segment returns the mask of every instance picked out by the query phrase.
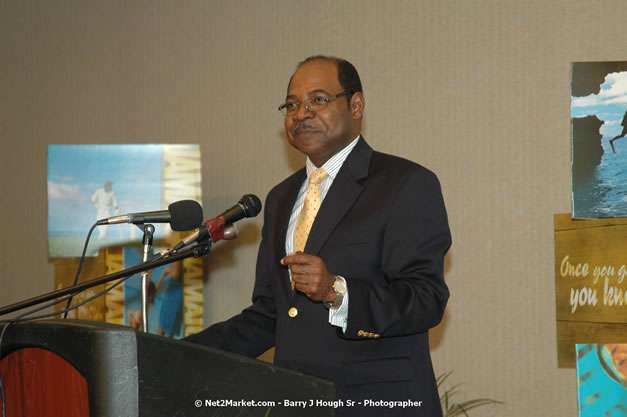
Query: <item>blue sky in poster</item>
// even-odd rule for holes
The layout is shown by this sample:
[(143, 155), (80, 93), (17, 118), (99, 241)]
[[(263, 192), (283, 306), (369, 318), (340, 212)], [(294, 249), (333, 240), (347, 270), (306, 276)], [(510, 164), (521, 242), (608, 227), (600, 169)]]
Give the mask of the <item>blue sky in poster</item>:
[[(48, 145), (48, 231), (50, 236), (85, 236), (97, 217), (97, 211), (91, 201), (92, 196), (96, 190), (103, 187), (105, 180), (111, 181), (113, 190), (117, 198), (121, 214), (140, 211), (152, 211), (167, 208), (161, 206), (161, 165), (163, 145)], [(130, 226), (124, 225), (125, 235)]]
[[(605, 137), (613, 137), (619, 135), (622, 131), (621, 123), (627, 109), (627, 72), (621, 72), (608, 74), (605, 79), (598, 94), (591, 94), (585, 97), (571, 97), (571, 116), (575, 118), (596, 115), (597, 118), (605, 122), (601, 128), (601, 134)], [(617, 147), (621, 142), (616, 142)]]

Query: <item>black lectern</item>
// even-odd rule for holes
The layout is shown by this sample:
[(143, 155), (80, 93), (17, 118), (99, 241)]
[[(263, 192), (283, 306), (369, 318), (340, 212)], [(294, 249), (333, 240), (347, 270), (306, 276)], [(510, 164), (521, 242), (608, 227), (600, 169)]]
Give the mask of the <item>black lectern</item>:
[[(136, 331), (128, 327), (96, 322), (65, 320), (27, 322), (10, 325), (2, 342), (2, 375), (7, 397), (7, 417), (26, 415), (27, 409), (37, 410), (37, 416), (56, 415), (52, 404), (41, 404), (67, 393), (78, 408), (82, 400), (88, 411), (75, 411), (73, 415), (88, 415), (92, 417), (107, 417), (212, 416), (227, 417), (231, 416), (252, 417), (334, 416), (333, 407), (324, 405), (332, 403), (335, 398), (334, 383), (242, 356)], [(58, 382), (59, 373), (66, 372), (52, 363), (55, 356), (77, 375), (74, 380), (85, 379), (74, 383)], [(39, 371), (43, 376), (43, 381), (27, 381)], [(35, 389), (34, 393), (28, 393), (28, 387)], [(49, 395), (41, 391), (53, 391)]]

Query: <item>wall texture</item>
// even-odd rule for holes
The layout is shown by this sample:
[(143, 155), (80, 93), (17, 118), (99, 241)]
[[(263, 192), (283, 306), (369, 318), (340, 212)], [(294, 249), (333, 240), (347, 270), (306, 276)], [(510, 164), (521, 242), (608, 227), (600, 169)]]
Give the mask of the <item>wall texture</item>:
[[(485, 416), (575, 416), (577, 407), (575, 370), (557, 368), (555, 332), (553, 213), (570, 211), (569, 66), (571, 61), (626, 60), (624, 38), (620, 35), (627, 13), (624, 1), (423, 1), (323, 0), (312, 2), (280, 0), (200, 1), (0, 1), (0, 135), (1, 237), (0, 246), (0, 306), (52, 290), (54, 273), (46, 254), (46, 145), (64, 143), (200, 143), (204, 156), (203, 179), (204, 210), (207, 219), (232, 204), (245, 192), (264, 197), (272, 185), (303, 165), (303, 158), (285, 144), (278, 104), (283, 100), (287, 82), (297, 62), (310, 54), (326, 53), (348, 58), (360, 70), (367, 100), (364, 135), (375, 148), (420, 162), (439, 174), (447, 202), (454, 243), (447, 260), (447, 279), (453, 294), (443, 324), (433, 331), (433, 355), (437, 373), (454, 370), (454, 380), (464, 383), (461, 396), (498, 398), (506, 404), (476, 413)], [(226, 318), (248, 305), (252, 288), (254, 264), (262, 217), (242, 222), (240, 240), (218, 244), (207, 260), (206, 325)]]

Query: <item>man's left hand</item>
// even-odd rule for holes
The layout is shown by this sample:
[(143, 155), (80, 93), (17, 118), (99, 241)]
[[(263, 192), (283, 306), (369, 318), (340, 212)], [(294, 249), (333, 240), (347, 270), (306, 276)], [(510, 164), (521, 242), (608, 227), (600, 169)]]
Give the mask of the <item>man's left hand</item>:
[(332, 302), (335, 298), (335, 291), (333, 287), (336, 277), (332, 274), (328, 272), (325, 262), (319, 257), (301, 252), (296, 252), (281, 259), (281, 264), (290, 267), (294, 289), (303, 293), (312, 300), (317, 301), (325, 301)]

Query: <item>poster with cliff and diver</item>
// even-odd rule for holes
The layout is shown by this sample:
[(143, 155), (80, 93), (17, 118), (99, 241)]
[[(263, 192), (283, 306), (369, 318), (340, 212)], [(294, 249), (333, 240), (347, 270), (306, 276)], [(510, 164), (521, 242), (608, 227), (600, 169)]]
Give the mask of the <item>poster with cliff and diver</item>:
[(627, 217), (627, 62), (577, 62), (572, 64), (571, 73), (571, 130), (572, 152), (572, 217), (577, 218)]

